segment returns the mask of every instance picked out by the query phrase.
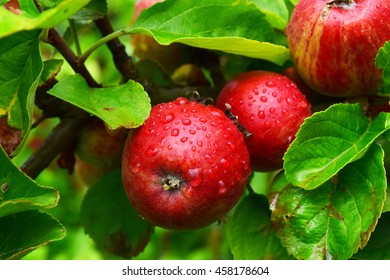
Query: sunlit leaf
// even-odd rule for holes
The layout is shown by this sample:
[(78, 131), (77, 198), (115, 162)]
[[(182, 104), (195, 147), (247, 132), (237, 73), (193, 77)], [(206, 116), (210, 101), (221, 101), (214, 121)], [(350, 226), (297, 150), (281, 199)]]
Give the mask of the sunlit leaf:
[(381, 88), (382, 93), (390, 95), (390, 41), (389, 41), (380, 49), (376, 58), (376, 66), (381, 69), (382, 69), (383, 73), (383, 79), (384, 83), (382, 89)]
[(284, 46), (275, 44), (276, 35), (265, 15), (255, 4), (244, 0), (207, 0), (191, 1), (169, 0), (154, 5), (150, 8), (143, 11), (139, 16), (132, 27), (127, 30), (128, 33), (142, 33), (154, 37), (161, 45), (167, 45), (175, 42), (179, 42), (196, 47), (222, 51), (229, 53), (241, 55), (268, 60), (277, 64), (282, 64), (290, 58), (289, 50)]
[(335, 104), (326, 110), (316, 113), (305, 121), (284, 157), (284, 166), (287, 178), (293, 185), (308, 189), (314, 189), (327, 181), (346, 165), (362, 156), (369, 146), (373, 143), (375, 139), (390, 127), (390, 114), (386, 113), (380, 113), (371, 123), (362, 110), (361, 104)]
[[(46, 10), (39, 14), (33, 17), (31, 16), (31, 12), (27, 12), (17, 15), (0, 5), (0, 38), (1, 38), (20, 31), (54, 27), (74, 14), (91, 1), (92, 0), (65, 0), (60, 2), (56, 7)], [(27, 1), (32, 3), (34, 1)], [(36, 12), (38, 11), (36, 8)]]
[(281, 183), (287, 183), (285, 187), (281, 189), (281, 184), (277, 183), (278, 188), (270, 196), (270, 202), (274, 227), (283, 244), (292, 255), (299, 259), (349, 259), (360, 248), (364, 248), (368, 241), (372, 232), (375, 228), (382, 211), (386, 194), (386, 178), (383, 163), (383, 151), (379, 145), (373, 144), (363, 158), (347, 165), (333, 178), (314, 190), (306, 190), (290, 185), (282, 176)]
[(132, 128), (142, 125), (145, 120), (149, 115), (151, 109), (150, 100), (147, 94), (141, 85), (131, 80), (125, 84), (113, 87), (101, 88), (90, 88), (84, 79), (79, 75), (75, 75), (64, 78), (53, 87), (53, 88), (47, 92), (82, 109), (102, 119), (111, 129), (115, 129), (119, 127)]

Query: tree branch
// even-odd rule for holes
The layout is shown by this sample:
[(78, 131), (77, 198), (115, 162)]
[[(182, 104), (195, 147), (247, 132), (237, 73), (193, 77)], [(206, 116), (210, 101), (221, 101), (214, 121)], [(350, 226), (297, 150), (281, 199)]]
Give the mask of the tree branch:
[(84, 77), (90, 87), (101, 87), (93, 78), (87, 69), (84, 64), (79, 64), (79, 59), (61, 36), (54, 28), (50, 28), (48, 34), (48, 42), (59, 51), (75, 72), (78, 73)]
[[(118, 38), (114, 38), (107, 42), (107, 45), (110, 50), (112, 54), (114, 63), (116, 67), (121, 74), (124, 82), (131, 80), (140, 81), (140, 78), (130, 56), (128, 56), (126, 52), (125, 47)], [(104, 17), (95, 21), (95, 23), (103, 37), (114, 33), (114, 31), (110, 21), (108, 17), (104, 15)]]

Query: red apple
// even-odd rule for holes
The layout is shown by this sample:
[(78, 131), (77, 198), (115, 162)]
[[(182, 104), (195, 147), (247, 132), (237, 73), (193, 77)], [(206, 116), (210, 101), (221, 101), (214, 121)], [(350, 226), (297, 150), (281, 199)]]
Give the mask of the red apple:
[(231, 108), (231, 113), (238, 118), (238, 122), (246, 128), (252, 135), (245, 139), (251, 159), (251, 163), (254, 170), (261, 171), (274, 171), (283, 167), (283, 156), (290, 144), (294, 139), (296, 134), (305, 118), (311, 115), (311, 105), (293, 82), (285, 76), (277, 73), (257, 70), (242, 73), (231, 80), (223, 87), (216, 101), (216, 106), (221, 109), (225, 109), (227, 103)]
[(242, 135), (233, 122), (225, 116), (224, 112), (210, 105), (207, 106), (184, 98), (179, 98), (174, 101), (154, 106), (144, 125), (137, 130), (130, 133), (124, 148), (122, 163), (122, 174), (125, 191), (134, 207), (140, 215), (153, 224), (164, 228), (185, 230), (201, 228), (210, 224), (223, 217), (237, 202), (243, 193), (251, 171), (248, 152)]
[(390, 2), (386, 0), (300, 0), (296, 6), (286, 29), (287, 38), (293, 61), (300, 75), (306, 83), (316, 91), (329, 96), (341, 97), (367, 95), (377, 92), (382, 83), (382, 72), (375, 67), (374, 61), (379, 49), (386, 41), (390, 40)]

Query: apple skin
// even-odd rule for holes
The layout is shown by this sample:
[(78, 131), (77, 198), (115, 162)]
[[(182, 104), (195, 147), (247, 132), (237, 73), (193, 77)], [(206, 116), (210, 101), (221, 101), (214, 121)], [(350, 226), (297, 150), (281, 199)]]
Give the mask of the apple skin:
[(140, 215), (153, 224), (163, 228), (179, 230), (191, 230), (204, 227), (222, 218), (237, 203), (245, 188), (251, 171), (249, 156), (243, 136), (232, 121), (226, 117), (222, 111), (211, 105), (207, 106), (181, 97), (172, 102), (164, 103), (154, 106), (148, 119), (140, 128), (131, 132), (128, 137), (125, 145), (122, 160), (122, 176), (125, 191), (131, 203)]
[(75, 152), (77, 157), (84, 161), (97, 167), (108, 169), (120, 167), (121, 157), (124, 143), (126, 139), (126, 134), (121, 131), (113, 131), (109, 132), (104, 123), (104, 122), (98, 119), (92, 119), (86, 126), (81, 133), (77, 145)]
[(305, 82), (316, 91), (328, 96), (346, 97), (371, 94), (377, 92), (382, 83), (382, 72), (375, 67), (374, 60), (379, 50), (390, 37), (390, 2), (386, 0), (355, 0), (348, 4), (348, 0), (331, 1), (327, 0), (300, 0), (296, 6), (286, 29), (287, 40), (295, 67)]
[(245, 139), (251, 159), (252, 168), (256, 171), (266, 172), (281, 169), (283, 165), (283, 156), (290, 144), (295, 138), (295, 136), (305, 118), (311, 115), (311, 105), (293, 82), (285, 76), (277, 73), (267, 71), (256, 70), (242, 73), (231, 80), (223, 87), (216, 100), (216, 106), (221, 109), (225, 109), (228, 103), (231, 107), (231, 113), (238, 118), (238, 122), (246, 128), (252, 135)]

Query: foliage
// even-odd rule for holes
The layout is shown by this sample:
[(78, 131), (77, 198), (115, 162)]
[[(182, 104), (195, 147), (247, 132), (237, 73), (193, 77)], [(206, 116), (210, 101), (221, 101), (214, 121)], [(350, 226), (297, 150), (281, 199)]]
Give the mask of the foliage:
[[(254, 173), (246, 194), (224, 220), (203, 229), (189, 232), (168, 231), (151, 225), (137, 215), (124, 194), (119, 170), (108, 173), (87, 189), (74, 173), (74, 151), (79, 134), (92, 115), (103, 120), (111, 132), (135, 130), (147, 119), (152, 105), (182, 96), (189, 97), (195, 90), (205, 97), (215, 97), (221, 88), (234, 74), (248, 70), (261, 69), (281, 72), (292, 64), (283, 32), (296, 0), (208, 0), (192, 1), (166, 0), (143, 11), (130, 27), (135, 1), (73, 0), (39, 0), (35, 1), (0, 1), (0, 117), (8, 120), (0, 131), (19, 130), (21, 135), (9, 155), (0, 147), (0, 259), (38, 258), (55, 259), (102, 259), (106, 258), (171, 259), (389, 259), (389, 205), (386, 172), (390, 163), (389, 133), (390, 121), (388, 96), (390, 84), (389, 42), (378, 53), (376, 64), (383, 72), (383, 86), (378, 95), (350, 100), (323, 97), (314, 99), (313, 109), (317, 112), (306, 120), (284, 157), (284, 169), (279, 173)], [(186, 46), (187, 60), (182, 63), (196, 66), (203, 78), (189, 82), (189, 73), (169, 73), (159, 61), (143, 60), (133, 57), (130, 36), (140, 34), (153, 37), (159, 45), (169, 46), (181, 44)], [(177, 75), (187, 78), (187, 82), (176, 83)]]

